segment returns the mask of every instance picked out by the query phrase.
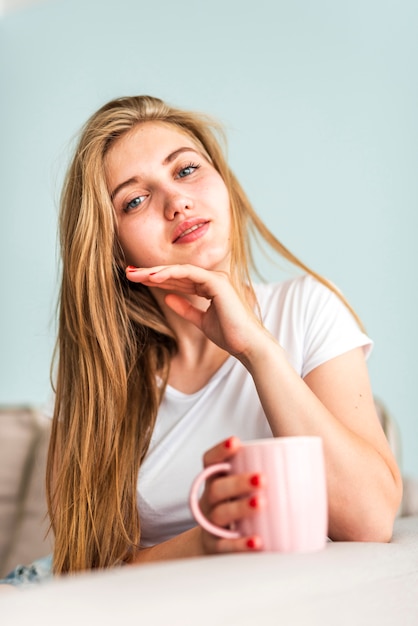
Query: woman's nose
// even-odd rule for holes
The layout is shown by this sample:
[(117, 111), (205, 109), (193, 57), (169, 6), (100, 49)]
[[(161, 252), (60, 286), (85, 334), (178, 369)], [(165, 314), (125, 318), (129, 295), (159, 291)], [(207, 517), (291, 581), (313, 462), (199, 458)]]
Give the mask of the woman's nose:
[(165, 200), (164, 207), (164, 214), (166, 218), (170, 220), (175, 219), (176, 215), (184, 213), (191, 209), (193, 206), (192, 200), (188, 197), (182, 194), (173, 193), (168, 195)]

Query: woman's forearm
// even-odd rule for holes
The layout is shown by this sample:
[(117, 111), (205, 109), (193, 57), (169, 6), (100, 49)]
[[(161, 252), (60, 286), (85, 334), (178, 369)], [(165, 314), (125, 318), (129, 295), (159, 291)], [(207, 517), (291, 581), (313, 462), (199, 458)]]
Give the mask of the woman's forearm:
[(200, 556), (204, 555), (201, 538), (201, 531), (200, 527), (196, 527), (168, 540), (154, 546), (140, 549), (130, 564), (142, 564), (167, 560)]
[(394, 518), (400, 502), (402, 489), (400, 474), (385, 437), (376, 416), (366, 368), (361, 349), (352, 351), (318, 367), (303, 381), (290, 365), (284, 352), (273, 338), (265, 334), (251, 353), (242, 357), (242, 361), (252, 375), (263, 407), (275, 436), (317, 435), (322, 437), (327, 471), (329, 502), (329, 533), (331, 538), (338, 540), (365, 540), (388, 541), (391, 536)]

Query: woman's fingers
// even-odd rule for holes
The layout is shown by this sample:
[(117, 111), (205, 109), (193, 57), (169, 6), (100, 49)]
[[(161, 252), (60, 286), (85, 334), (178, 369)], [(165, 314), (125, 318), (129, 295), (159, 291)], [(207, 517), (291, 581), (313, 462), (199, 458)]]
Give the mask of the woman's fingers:
[[(257, 514), (266, 504), (265, 497), (261, 494), (257, 494), (249, 497), (222, 503), (212, 509), (209, 517), (211, 522), (216, 525), (222, 527), (230, 527), (244, 518), (247, 518)], [(228, 539), (216, 537), (205, 530), (201, 528), (204, 551), (208, 553), (225, 553), (234, 552), (257, 551), (263, 549), (262, 539), (258, 535), (245, 536), (234, 539)]]
[(227, 527), (245, 518), (252, 517), (265, 507), (266, 501), (265, 497), (262, 493), (258, 493), (245, 497), (223, 502), (212, 508), (210, 515), (210, 521), (217, 526), (223, 527)]
[(210, 287), (208, 290), (208, 284), (215, 279), (214, 274), (219, 274), (221, 273), (211, 272), (195, 266), (186, 264), (182, 265), (159, 266), (150, 268), (139, 268), (127, 267), (126, 274), (128, 279), (134, 282), (139, 282), (147, 286), (157, 286), (166, 290), (178, 291), (185, 294), (192, 294), (204, 296), (210, 299), (212, 296)]
[(240, 447), (241, 443), (238, 437), (232, 436), (216, 445), (204, 453), (203, 462), (204, 467), (217, 463), (223, 462), (227, 460), (233, 456)]
[(256, 535), (234, 539), (219, 539), (203, 531), (204, 534), (203, 541), (205, 552), (212, 554), (216, 553), (220, 554), (227, 553), (235, 553), (259, 551), (263, 549), (263, 544), (261, 538)]
[(194, 324), (200, 328), (202, 327), (203, 321), (204, 312), (200, 310), (195, 307), (186, 299), (176, 294), (169, 293), (165, 297), (165, 302), (173, 311), (186, 320)]
[[(260, 490), (263, 490), (265, 486), (265, 476), (261, 473), (247, 473), (243, 474), (235, 474), (225, 475), (221, 477), (213, 478), (207, 483), (206, 490), (206, 499), (209, 506), (215, 506), (221, 502), (234, 500), (253, 495)], [(253, 507), (257, 505), (250, 503)]]

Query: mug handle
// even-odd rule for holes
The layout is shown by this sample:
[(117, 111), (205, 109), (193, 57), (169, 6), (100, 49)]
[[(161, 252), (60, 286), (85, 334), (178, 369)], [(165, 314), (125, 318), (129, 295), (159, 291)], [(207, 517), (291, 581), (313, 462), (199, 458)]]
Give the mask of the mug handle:
[(208, 478), (216, 474), (223, 473), (232, 471), (230, 463), (225, 462), (211, 465), (206, 468), (197, 475), (192, 484), (189, 496), (189, 504), (193, 515), (198, 524), (210, 533), (220, 538), (235, 539), (241, 537), (240, 532), (229, 530), (211, 523), (204, 515), (201, 510), (198, 497), (200, 488), (203, 482)]

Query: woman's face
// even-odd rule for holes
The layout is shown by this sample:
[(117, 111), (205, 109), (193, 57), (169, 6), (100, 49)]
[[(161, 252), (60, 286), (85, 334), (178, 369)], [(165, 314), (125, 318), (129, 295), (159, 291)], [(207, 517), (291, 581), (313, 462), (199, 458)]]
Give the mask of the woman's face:
[(224, 181), (190, 137), (173, 126), (162, 122), (146, 122), (136, 127), (116, 141), (108, 151), (105, 162), (107, 185), (117, 217), (119, 239), (125, 254), (127, 264), (139, 267), (150, 267), (161, 265), (190, 263), (208, 269), (229, 269), (230, 239), (230, 209), (229, 196)]

